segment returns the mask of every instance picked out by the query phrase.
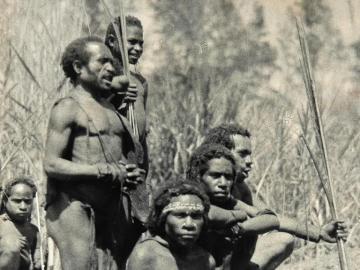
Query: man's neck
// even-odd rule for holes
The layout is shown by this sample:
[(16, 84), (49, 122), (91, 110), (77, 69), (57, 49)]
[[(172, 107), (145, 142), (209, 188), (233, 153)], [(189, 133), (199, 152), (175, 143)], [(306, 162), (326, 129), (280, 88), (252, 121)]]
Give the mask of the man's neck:
[(95, 100), (99, 103), (103, 103), (106, 99), (106, 97), (101, 96), (98, 89), (94, 89), (85, 85), (80, 84), (75, 88), (78, 93), (81, 93), (81, 95), (87, 97), (91, 98)]

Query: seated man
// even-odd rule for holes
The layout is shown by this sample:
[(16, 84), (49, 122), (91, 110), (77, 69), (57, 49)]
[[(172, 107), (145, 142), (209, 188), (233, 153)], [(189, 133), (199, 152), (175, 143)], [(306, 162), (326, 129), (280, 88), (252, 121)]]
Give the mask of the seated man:
[[(253, 205), (253, 198), (249, 187), (245, 181), (250, 173), (252, 168), (252, 159), (251, 134), (247, 129), (237, 124), (234, 123), (230, 124), (223, 124), (209, 130), (205, 137), (203, 144), (214, 143), (223, 145), (231, 151), (234, 156), (236, 163), (236, 178), (232, 190), (232, 194), (235, 198), (244, 202), (249, 205)], [(263, 270), (270, 270), (274, 269), (283, 262), (286, 258), (290, 256), (293, 250), (294, 244), (294, 237), (287, 233), (275, 231), (261, 236), (257, 244), (257, 237), (253, 237), (249, 244), (251, 247), (252, 252), (248, 256), (252, 256), (251, 261), (257, 265)]]
[(155, 194), (152, 209), (149, 218), (149, 236), (144, 239), (139, 241), (131, 254), (127, 263), (127, 270), (146, 270), (155, 269), (159, 270), (163, 269), (170, 270), (201, 270), (215, 269), (215, 263), (213, 257), (206, 251), (197, 245), (200, 234), (206, 229), (207, 217), (209, 209), (209, 202), (207, 197), (203, 190), (195, 183), (178, 181), (176, 182), (168, 182)]
[(24, 177), (18, 177), (6, 183), (3, 192), (2, 202), (0, 202), (1, 207), (0, 224), (0, 269), (5, 270), (19, 270), (40, 269), (41, 265), (39, 248), (40, 244), (40, 240), (38, 230), (36, 226), (30, 223), (30, 219), (32, 208), (33, 199), (36, 193), (36, 188), (33, 181), (31, 179)]
[[(203, 145), (196, 149), (190, 159), (186, 177), (190, 180), (202, 183), (206, 190), (212, 204), (228, 210), (242, 209), (247, 213), (249, 217), (253, 217), (234, 227), (230, 230), (224, 231), (214, 230), (203, 240), (203, 246), (212, 253), (216, 260), (218, 266), (222, 269), (249, 269), (249, 263), (252, 253), (250, 249), (252, 240), (249, 236), (275, 229), (293, 234), (299, 237), (307, 239), (311, 241), (317, 242), (321, 239), (332, 243), (336, 241), (336, 235), (345, 239), (347, 235), (346, 228), (342, 222), (332, 222), (320, 228), (310, 225), (300, 225), (295, 219), (283, 218), (278, 219), (270, 210), (264, 210), (260, 211), (256, 208), (233, 198), (230, 192), (234, 183), (235, 175), (235, 161), (230, 151), (222, 145), (214, 144)], [(239, 234), (243, 237), (237, 240)]]

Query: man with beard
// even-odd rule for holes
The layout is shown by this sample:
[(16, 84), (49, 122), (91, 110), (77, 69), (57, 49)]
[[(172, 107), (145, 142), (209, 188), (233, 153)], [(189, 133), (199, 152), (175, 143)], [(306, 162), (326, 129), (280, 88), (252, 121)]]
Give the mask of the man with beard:
[(197, 184), (176, 179), (174, 182), (168, 182), (155, 194), (152, 208), (149, 219), (149, 233), (147, 237), (138, 242), (129, 258), (126, 270), (197, 270), (201, 269), (206, 270), (215, 269), (215, 263), (213, 257), (206, 251), (200, 247), (197, 243), (200, 236), (206, 229), (208, 219), (207, 215), (210, 207), (208, 198), (205, 193)]
[(57, 101), (52, 109), (48, 128), (44, 166), (48, 179), (47, 185), (46, 218), (48, 232), (59, 249), (61, 259), (62, 269), (90, 270), (95, 269), (121, 269), (125, 262), (134, 244), (127, 238), (133, 228), (127, 210), (123, 206), (124, 188), (129, 189), (133, 188), (142, 181), (142, 176), (145, 172), (136, 165), (128, 163), (128, 155), (134, 155), (136, 139), (132, 137), (127, 120), (121, 115), (107, 99), (112, 95), (112, 81), (115, 74), (111, 52), (102, 42), (100, 38), (93, 36), (74, 40), (67, 46), (62, 56), (61, 63), (65, 76), (69, 78), (74, 87), (68, 96)]

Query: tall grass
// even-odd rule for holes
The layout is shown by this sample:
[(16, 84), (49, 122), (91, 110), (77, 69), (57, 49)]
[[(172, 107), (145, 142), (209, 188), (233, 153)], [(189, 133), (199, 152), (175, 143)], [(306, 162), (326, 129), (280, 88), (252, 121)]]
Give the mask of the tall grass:
[[(258, 78), (234, 71), (220, 81), (209, 67), (200, 64), (174, 73), (169, 70), (162, 70), (149, 76), (150, 91), (148, 104), (150, 133), (148, 137), (151, 161), (150, 181), (154, 184), (165, 181), (175, 174), (183, 174), (188, 159), (194, 149), (200, 144), (207, 129), (226, 121), (236, 121), (248, 127), (252, 134), (254, 167), (248, 183), (258, 198), (280, 213), (296, 217), (302, 222), (306, 221), (321, 225), (330, 219), (330, 213), (317, 179), (316, 173), (303, 143), (299, 137), (300, 123), (305, 129), (305, 135), (311, 147), (315, 145), (311, 129), (307, 128), (309, 120), (306, 110), (298, 118), (293, 96), (300, 97), (304, 86), (287, 80), (288, 91), (281, 93), (280, 89), (271, 89), (266, 83), (254, 92), (248, 86)], [(93, 14), (85, 16), (84, 1), (45, 1), (37, 0), (25, 1), (15, 0), (8, 16), (9, 28), (1, 55), (0, 125), (0, 182), (24, 173), (32, 175), (37, 180), (41, 196), (44, 192), (42, 162), (49, 111), (54, 101), (66, 93), (70, 86), (63, 79), (63, 74), (59, 64), (61, 52), (71, 40), (88, 33), (88, 20)], [(357, 124), (344, 113), (329, 109), (325, 111), (324, 129), (328, 142), (329, 161), (333, 169), (334, 190), (337, 197), (339, 216), (350, 224), (351, 235), (346, 245), (350, 251), (349, 260), (355, 260), (354, 253), (359, 247), (360, 188), (359, 184), (360, 164), (358, 157), (360, 146), (360, 132)], [(305, 267), (309, 257), (319, 260), (334, 251), (334, 245), (301, 245), (284, 267), (288, 269), (316, 269), (319, 265)], [(337, 78), (321, 77), (317, 80), (320, 85), (337, 85)], [(296, 69), (291, 75), (297, 83), (302, 77)], [(107, 16), (101, 13), (101, 23), (107, 25)], [(287, 66), (279, 72), (287, 72)], [(287, 41), (290, 36), (284, 37)]]

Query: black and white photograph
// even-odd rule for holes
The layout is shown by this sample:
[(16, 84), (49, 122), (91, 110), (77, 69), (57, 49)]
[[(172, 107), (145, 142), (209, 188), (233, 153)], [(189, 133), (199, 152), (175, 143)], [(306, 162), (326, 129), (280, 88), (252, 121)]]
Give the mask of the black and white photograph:
[(1, 0), (0, 30), (0, 270), (323, 270), (357, 270), (360, 264), (360, 54), (360, 0), (94, 0)]

